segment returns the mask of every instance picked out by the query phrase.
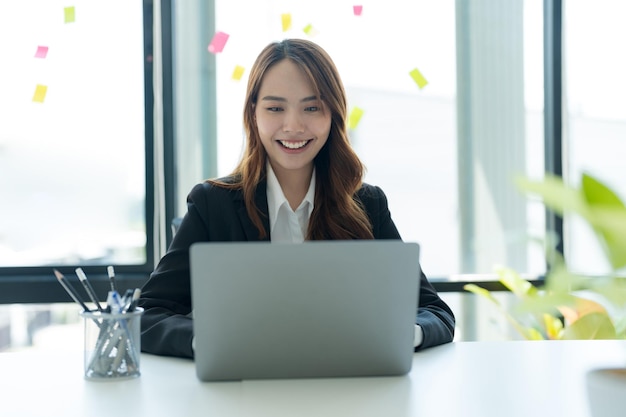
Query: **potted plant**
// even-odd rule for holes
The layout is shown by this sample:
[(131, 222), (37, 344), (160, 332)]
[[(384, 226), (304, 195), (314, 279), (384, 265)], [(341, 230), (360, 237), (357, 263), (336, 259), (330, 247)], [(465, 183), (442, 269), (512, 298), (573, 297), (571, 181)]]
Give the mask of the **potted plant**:
[[(529, 196), (538, 196), (546, 206), (560, 216), (574, 215), (583, 219), (593, 231), (611, 269), (601, 276), (586, 276), (571, 270), (563, 257), (546, 244), (548, 262), (550, 266), (543, 285), (537, 288), (508, 267), (497, 267), (496, 271), (502, 284), (518, 297), (520, 302), (514, 311), (507, 311), (490, 292), (478, 286), (471, 284), (465, 286), (466, 290), (490, 300), (497, 306), (521, 335), (527, 339), (626, 339), (626, 205), (611, 188), (588, 173), (583, 173), (579, 187), (568, 186), (559, 176), (546, 176), (542, 181), (535, 181), (524, 178), (517, 179), (517, 186)], [(603, 417), (623, 415), (623, 407), (615, 404), (626, 391), (626, 365), (621, 368), (590, 370), (587, 375), (587, 385), (590, 407), (594, 417)]]
[(489, 291), (472, 284), (466, 285), (466, 290), (486, 298), (495, 304), (525, 339), (626, 339), (626, 238), (626, 206), (613, 190), (588, 173), (583, 173), (579, 187), (568, 185), (558, 176), (547, 176), (541, 181), (519, 178), (516, 183), (521, 190), (532, 196), (539, 196), (547, 208), (562, 216), (576, 215), (582, 218), (593, 230), (611, 269), (601, 276), (585, 276), (571, 270), (564, 258), (548, 245), (546, 245), (550, 267), (543, 286), (536, 287), (508, 267), (496, 267), (500, 282), (521, 300), (514, 312), (506, 311)]

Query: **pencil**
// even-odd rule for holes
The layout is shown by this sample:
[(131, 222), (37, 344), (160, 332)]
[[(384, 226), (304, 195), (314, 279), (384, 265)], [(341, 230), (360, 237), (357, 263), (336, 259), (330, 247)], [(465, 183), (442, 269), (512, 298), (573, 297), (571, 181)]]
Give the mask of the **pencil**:
[(84, 302), (83, 302), (78, 294), (68, 281), (65, 278), (63, 274), (58, 271), (59, 270), (54, 269), (54, 273), (60, 283), (75, 302), (82, 306), (84, 311), (90, 311)]

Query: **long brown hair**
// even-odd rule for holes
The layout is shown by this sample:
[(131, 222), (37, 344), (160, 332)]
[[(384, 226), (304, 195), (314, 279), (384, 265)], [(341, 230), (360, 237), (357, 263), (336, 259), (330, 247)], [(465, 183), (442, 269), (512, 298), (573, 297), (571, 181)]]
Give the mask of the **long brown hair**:
[(261, 142), (254, 117), (254, 111), (262, 81), (267, 70), (283, 59), (290, 59), (304, 72), (311, 82), (317, 94), (331, 113), (331, 127), (328, 139), (314, 160), (316, 176), (315, 202), (307, 233), (306, 240), (373, 239), (371, 223), (355, 193), (361, 188), (365, 168), (352, 148), (349, 141), (346, 124), (347, 114), (347, 100), (343, 84), (334, 63), (328, 54), (318, 45), (310, 41), (299, 39), (287, 39), (280, 42), (274, 42), (265, 47), (257, 58), (251, 70), (248, 82), (243, 116), (243, 120), (247, 141), (242, 159), (231, 175), (232, 182), (210, 180), (213, 184), (232, 189), (242, 189), (248, 215), (259, 231), (260, 239), (267, 236), (262, 223), (259, 210), (254, 199), (257, 186), (266, 176), (266, 166), (267, 154)]

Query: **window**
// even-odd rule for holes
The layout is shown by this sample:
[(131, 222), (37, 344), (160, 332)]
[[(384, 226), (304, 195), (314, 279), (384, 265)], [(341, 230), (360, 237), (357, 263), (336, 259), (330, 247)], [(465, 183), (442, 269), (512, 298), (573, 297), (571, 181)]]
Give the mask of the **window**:
[[(256, 55), (268, 42), (288, 37), (308, 38), (322, 45), (334, 58), (346, 86), (350, 109), (361, 108), (364, 113), (357, 127), (350, 132), (353, 144), (368, 169), (365, 181), (381, 186), (389, 198), (391, 213), (404, 239), (422, 244), (422, 266), (429, 277), (443, 277), (463, 273), (490, 273), (495, 263), (506, 264), (537, 276), (546, 270), (542, 251), (529, 242), (529, 236), (544, 237), (543, 208), (534, 206), (512, 185), (515, 175), (543, 174), (543, 58), (542, 4), (539, 0), (523, 2), (419, 2), (404, 0), (363, 3), (361, 15), (354, 14), (354, 3), (345, 0), (323, 3), (283, 1), (246, 1), (215, 0), (215, 30), (230, 34), (223, 52), (207, 58), (216, 68), (216, 174), (225, 175), (234, 168), (243, 146), (241, 118), (247, 73), (238, 82), (231, 77), (237, 65), (249, 70)], [(427, 83), (420, 86), (409, 74), (417, 69)], [(290, 26), (284, 30), (282, 16), (289, 14)], [(180, 193), (187, 192), (197, 178), (181, 187)]]
[[(0, 86), (0, 194), (3, 200), (0, 220), (0, 285), (17, 285), (10, 291), (2, 291), (4, 301), (60, 301), (68, 299), (52, 274), (52, 267), (71, 271), (78, 265), (106, 278), (106, 266), (114, 264), (121, 279), (139, 273), (136, 279), (144, 279), (153, 267), (152, 198), (152, 23), (151, 2), (138, 0), (76, 1), (67, 4), (42, 0), (24, 0), (0, 5), (0, 49), (4, 58)], [(19, 285), (19, 281), (33, 283), (33, 279), (40, 284), (52, 281), (51, 294), (34, 285), (29, 288)]]
[[(626, 94), (626, 84), (623, 80), (623, 75), (626, 71), (626, 62), (621, 51), (621, 40), (626, 37), (626, 28), (623, 24), (623, 17), (626, 13), (626, 4), (618, 0), (564, 2), (563, 34), (564, 54), (564, 137), (563, 142), (564, 178), (573, 184), (579, 183), (582, 172), (588, 172), (607, 184), (617, 192), (622, 200), (626, 200), (626, 186), (624, 156), (626, 152), (626, 103), (623, 98)], [(566, 255), (572, 267), (579, 271), (590, 274), (605, 274), (609, 269), (592, 233), (586, 224), (573, 216), (564, 218), (564, 227)]]

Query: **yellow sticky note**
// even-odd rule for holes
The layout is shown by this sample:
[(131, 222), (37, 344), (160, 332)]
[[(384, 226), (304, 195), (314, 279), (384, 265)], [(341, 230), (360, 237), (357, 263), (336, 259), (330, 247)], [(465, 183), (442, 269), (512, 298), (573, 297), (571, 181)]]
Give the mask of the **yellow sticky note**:
[(292, 21), (291, 14), (287, 13), (281, 15), (282, 27), (283, 32), (284, 32), (288, 31), (291, 27)]
[(425, 86), (429, 83), (428, 82), (417, 68), (416, 68), (409, 72), (410, 75), (421, 90)]
[(42, 103), (44, 102), (47, 91), (47, 86), (41, 85), (37, 85), (36, 88), (35, 92), (32, 99), (33, 102), (37, 102)]
[(64, 17), (65, 23), (70, 23), (75, 22), (75, 9), (74, 5), (69, 7), (65, 7), (64, 10)]
[(245, 69), (244, 67), (237, 65), (236, 65), (233, 71), (232, 75), (232, 79), (239, 81), (242, 77), (244, 73)]
[(350, 113), (348, 123), (349, 121), (349, 129), (354, 130), (357, 126), (360, 121), (360, 120), (364, 113), (364, 110), (358, 107), (354, 107)]
[(305, 26), (303, 30), (306, 34), (310, 36), (314, 36), (318, 34), (317, 30), (314, 28), (312, 24), (308, 24), (310, 25)]

